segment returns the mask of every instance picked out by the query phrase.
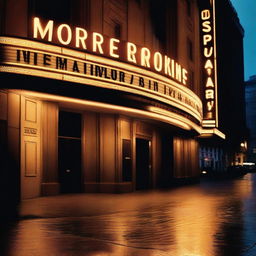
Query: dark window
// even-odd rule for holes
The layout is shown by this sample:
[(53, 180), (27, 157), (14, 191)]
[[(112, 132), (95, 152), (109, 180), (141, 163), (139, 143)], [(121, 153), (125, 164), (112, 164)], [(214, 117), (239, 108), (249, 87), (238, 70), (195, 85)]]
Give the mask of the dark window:
[(188, 56), (191, 61), (193, 61), (194, 57), (193, 50), (193, 44), (191, 40), (189, 38), (187, 41), (187, 46)]
[(5, 1), (2, 1), (0, 0), (0, 33), (3, 33), (4, 32), (3, 27), (5, 26), (3, 26), (5, 18), (5, 12), (4, 14), (5, 6)]
[(67, 137), (80, 138), (81, 136), (81, 114), (77, 113), (61, 111), (59, 113), (59, 136), (63, 137)]
[(153, 0), (149, 1), (150, 5), (149, 4), (150, 10), (150, 16), (152, 24), (153, 31), (156, 36), (159, 40), (163, 47), (165, 45), (167, 37), (167, 13), (168, 2), (170, 1), (162, 0), (154, 1), (156, 0)]
[(121, 39), (121, 32), (122, 28), (121, 30), (121, 24), (120, 24), (116, 22), (114, 22), (114, 37), (118, 39)]
[(41, 17), (47, 19), (52, 19), (60, 23), (69, 23), (71, 19), (71, 0), (31, 0), (31, 6), (34, 17), (35, 16)]
[(187, 12), (187, 16), (191, 17), (192, 13), (192, 8), (190, 0), (186, 0), (186, 6)]
[(193, 91), (194, 87), (194, 72), (191, 70), (189, 70), (188, 79), (188, 85)]

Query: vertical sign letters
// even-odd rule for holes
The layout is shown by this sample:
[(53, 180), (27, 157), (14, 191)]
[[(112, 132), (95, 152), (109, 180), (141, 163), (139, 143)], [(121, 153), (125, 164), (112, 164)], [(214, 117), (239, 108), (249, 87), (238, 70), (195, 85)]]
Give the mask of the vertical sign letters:
[(214, 15), (214, 2), (213, 4), (213, 8), (208, 8), (201, 10), (201, 28), (203, 56), (203, 75), (204, 97), (204, 114), (203, 127), (208, 128), (206, 127), (212, 128), (218, 126), (217, 98), (217, 90), (216, 67), (215, 30), (214, 25), (215, 27), (214, 20), (215, 22)]

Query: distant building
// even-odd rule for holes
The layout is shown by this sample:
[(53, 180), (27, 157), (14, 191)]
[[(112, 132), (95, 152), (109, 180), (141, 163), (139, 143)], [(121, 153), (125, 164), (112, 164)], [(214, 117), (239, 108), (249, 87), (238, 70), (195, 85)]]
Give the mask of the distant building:
[(244, 32), (236, 12), (230, 1), (231, 0), (216, 0), (216, 7), (217, 13), (216, 17), (217, 35), (218, 67), (219, 101), (219, 107), (220, 129), (226, 134), (225, 147), (227, 154), (228, 163), (233, 165), (242, 164), (246, 159), (246, 147), (248, 136), (248, 131), (246, 125), (245, 97), (244, 78), (244, 65), (243, 44)]
[(251, 76), (249, 80), (245, 82), (246, 100), (246, 110), (247, 126), (249, 130), (248, 152), (248, 161), (256, 163), (256, 75), (252, 76)]

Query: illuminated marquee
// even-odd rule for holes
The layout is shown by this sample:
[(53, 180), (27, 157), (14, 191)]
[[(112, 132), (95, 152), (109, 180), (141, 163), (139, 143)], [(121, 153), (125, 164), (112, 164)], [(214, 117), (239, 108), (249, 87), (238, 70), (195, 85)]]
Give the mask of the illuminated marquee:
[(142, 66), (163, 74), (185, 85), (187, 84), (188, 74), (186, 69), (169, 57), (158, 52), (152, 53), (147, 47), (139, 47), (133, 43), (129, 42), (122, 42), (118, 39), (114, 38), (108, 38), (97, 32), (89, 32), (83, 28), (77, 27), (72, 27), (67, 24), (56, 25), (54, 21), (50, 20), (46, 22), (42, 22), (37, 16), (33, 20), (33, 38), (50, 42), (54, 42), (61, 45), (73, 47), (100, 55), (108, 56), (112, 58), (118, 59)]
[(218, 120), (217, 97), (217, 75), (216, 71), (217, 67), (216, 62), (216, 47), (215, 36), (214, 11), (215, 13), (214, 1), (212, 4), (212, 8), (203, 9), (201, 12), (202, 41), (204, 62), (203, 60), (204, 74), (204, 98), (205, 102), (204, 107), (204, 114), (203, 127), (207, 128), (208, 127), (218, 127)]
[(49, 78), (78, 83), (84, 86), (93, 86), (122, 91), (144, 96), (162, 102), (178, 109), (198, 120), (199, 124), (202, 120), (202, 103), (198, 96), (186, 87), (164, 76), (148, 70), (126, 63), (88, 53), (67, 48), (43, 43), (35, 41), (9, 37), (0, 37), (0, 72), (4, 72), (36, 76)]

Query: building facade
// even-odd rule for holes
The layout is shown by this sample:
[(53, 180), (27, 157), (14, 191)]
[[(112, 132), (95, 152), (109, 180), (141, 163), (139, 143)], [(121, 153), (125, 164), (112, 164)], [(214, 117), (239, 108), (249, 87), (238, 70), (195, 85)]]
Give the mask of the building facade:
[[(218, 130), (218, 113), (217, 82), (215, 57), (214, 9), (210, 2), (202, 8), (197, 1), (191, 0), (164, 1), (142, 0), (83, 0), (58, 0), (54, 1), (24, 0), (0, 0), (0, 6), (0, 69), (1, 75), (0, 108), (1, 150), (4, 160), (1, 164), (2, 189), (22, 199), (62, 193), (87, 192), (113, 192), (117, 193), (168, 186), (175, 180), (199, 177), (200, 172), (199, 163), (199, 143), (203, 138), (209, 145), (209, 137), (224, 139), (224, 134)], [(217, 153), (222, 158), (221, 148)]]
[(256, 76), (251, 76), (249, 80), (245, 82), (246, 102), (246, 114), (247, 126), (249, 130), (248, 153), (247, 151), (247, 153), (248, 161), (251, 162), (256, 163), (256, 121), (255, 123), (256, 117), (256, 97), (255, 99), (256, 93)]
[[(229, 166), (238, 165), (242, 165), (246, 160), (248, 133), (246, 126), (245, 103), (244, 74), (243, 42), (244, 32), (236, 12), (232, 4), (229, 0), (215, 0), (215, 7), (216, 41), (217, 60), (216, 58), (217, 68), (217, 94), (218, 104), (218, 121), (219, 128), (226, 136), (226, 140), (219, 140), (218, 138), (202, 141), (201, 144), (200, 165), (202, 169), (207, 168), (216, 171), (223, 171)], [(206, 1), (201, 1), (202, 6)]]

